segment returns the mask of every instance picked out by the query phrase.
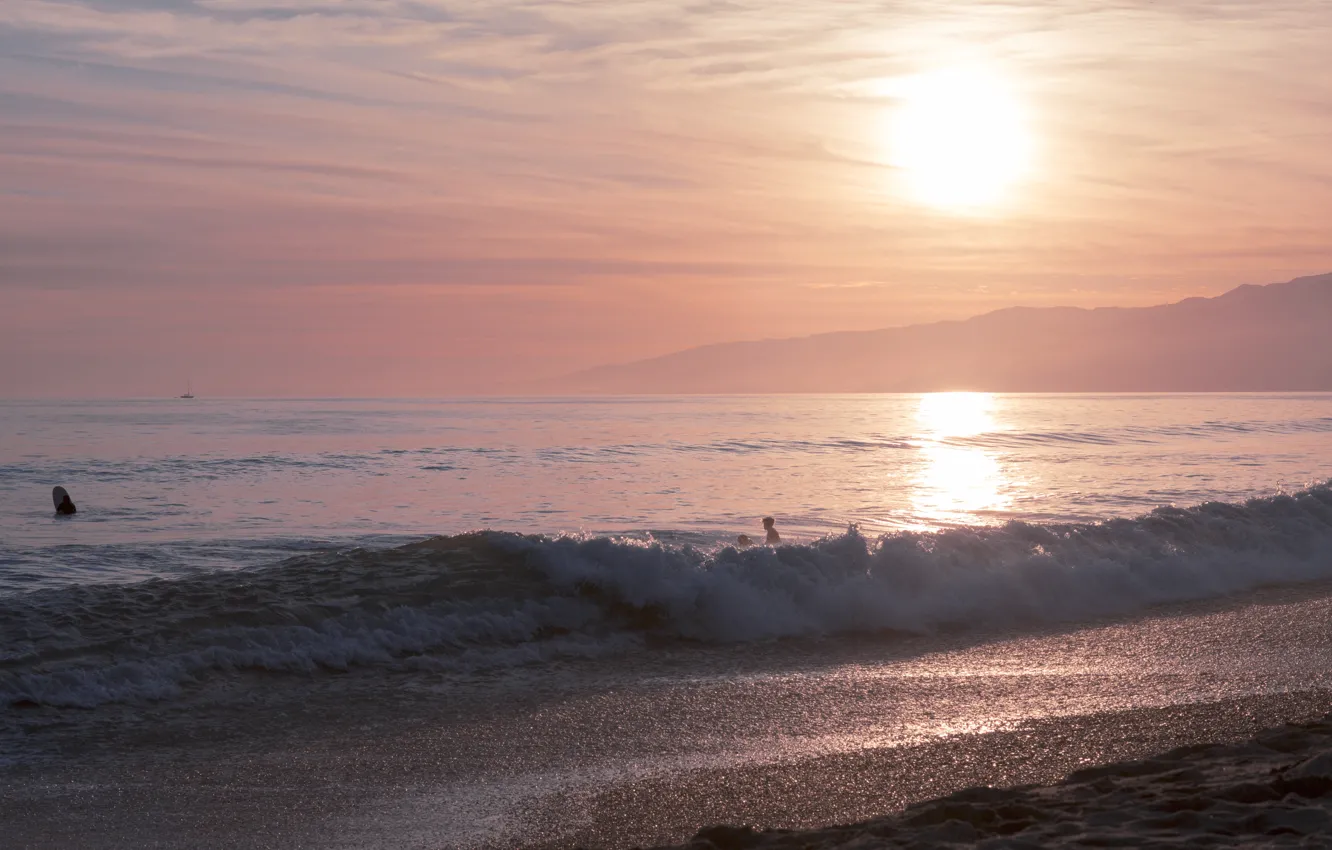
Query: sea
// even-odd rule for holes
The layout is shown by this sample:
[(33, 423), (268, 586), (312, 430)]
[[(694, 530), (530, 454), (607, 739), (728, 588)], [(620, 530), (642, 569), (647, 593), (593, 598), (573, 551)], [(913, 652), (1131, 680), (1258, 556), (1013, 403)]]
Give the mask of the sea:
[[(392, 735), (434, 723), (439, 761), (398, 778), (354, 830), (299, 832), (317, 846), (372, 846), (388, 817), (402, 846), (536, 846), (594, 823), (607, 847), (603, 795), (664, 776), (804, 759), (1017, 727), (1050, 718), (1332, 689), (1332, 640), (1326, 628), (1332, 572), (1332, 394), (1055, 395), (948, 394), (898, 395), (341, 400), (177, 399), (0, 402), (0, 771), (61, 771), (95, 756), (118, 767), (166, 750), (203, 764), (229, 758), (239, 715), (290, 742), (330, 723), (368, 748), (392, 718)], [(624, 840), (682, 839), (719, 812), (680, 804)], [(57, 517), (50, 501), (54, 485), (68, 489), (79, 512)], [(432, 788), (432, 807), (401, 802), (405, 786)], [(834, 808), (792, 817), (802, 823), (865, 813)], [(160, 795), (137, 836), (165, 828)], [(774, 517), (782, 542), (764, 546), (762, 517)]]

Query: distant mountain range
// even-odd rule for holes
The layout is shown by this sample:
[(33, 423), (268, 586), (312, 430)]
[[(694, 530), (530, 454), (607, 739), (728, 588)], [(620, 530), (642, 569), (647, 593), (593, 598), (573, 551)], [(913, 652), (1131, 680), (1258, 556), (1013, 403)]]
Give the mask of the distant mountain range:
[(1214, 298), (1191, 298), (1172, 304), (1143, 308), (1008, 308), (969, 319), (861, 332), (826, 333), (807, 337), (709, 345), (638, 362), (594, 368), (559, 379), (542, 388), (552, 392), (604, 394), (661, 393), (918, 392), (961, 390), (1023, 392), (1276, 391), (1332, 390), (1332, 273), (1268, 286), (1245, 285)]

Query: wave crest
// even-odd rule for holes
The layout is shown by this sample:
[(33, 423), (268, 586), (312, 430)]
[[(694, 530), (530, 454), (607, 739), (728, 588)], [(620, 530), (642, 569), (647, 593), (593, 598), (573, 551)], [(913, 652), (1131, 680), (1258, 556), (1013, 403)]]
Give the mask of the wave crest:
[(0, 599), (0, 704), (92, 707), (111, 702), (169, 698), (209, 675), (247, 669), (296, 674), (367, 667), (395, 670), (467, 670), (618, 652), (641, 646), (644, 637), (721, 642), (892, 630), (910, 632), (1067, 621), (1136, 611), (1162, 603), (1201, 599), (1268, 585), (1332, 577), (1332, 484), (1299, 493), (1182, 509), (1161, 508), (1139, 518), (1080, 525), (1036, 525), (1018, 522), (929, 533), (895, 533), (872, 541), (855, 529), (807, 544), (743, 550), (702, 548), (598, 537), (542, 538), (494, 531), (435, 538), (386, 551), (356, 550), (300, 556), (269, 567), (126, 585), (91, 585), (40, 591)]

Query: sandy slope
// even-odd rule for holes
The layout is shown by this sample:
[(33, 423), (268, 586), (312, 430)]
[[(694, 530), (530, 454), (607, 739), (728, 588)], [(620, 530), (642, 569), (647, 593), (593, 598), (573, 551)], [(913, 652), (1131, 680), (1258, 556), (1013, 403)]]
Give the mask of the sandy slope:
[[(1076, 770), (1204, 743), (1238, 744), (1280, 723), (1312, 723), (1332, 709), (1332, 596), (1324, 585), (1281, 588), (1119, 620), (1031, 632), (776, 642), (762, 645), (661, 647), (626, 657), (548, 665), (467, 679), (423, 672), (386, 678), (373, 669), (307, 677), (272, 677), (243, 671), (207, 682), (176, 700), (74, 709), (32, 706), (9, 709), (16, 734), (0, 739), (0, 844), (5, 848), (199, 848), (347, 850), (564, 850), (579, 845), (608, 850), (683, 842), (705, 825), (730, 822), (797, 831), (814, 846), (855, 836), (890, 847), (872, 831), (828, 832), (826, 823), (851, 823), (918, 806), (875, 825), (881, 833), (939, 844), (930, 829), (960, 830), (959, 824), (907, 825), (923, 802), (970, 787), (1054, 783)], [(1029, 789), (999, 798), (1050, 814), (1016, 819), (1003, 802), (972, 802), (971, 829), (984, 836), (1006, 820), (1040, 837), (1079, 816), (1078, 805)], [(1177, 814), (1149, 806), (1197, 793), (1138, 778), (1111, 776), (1105, 806), (1117, 801), (1113, 791), (1147, 794), (1110, 825)], [(1279, 768), (1300, 758), (1267, 748)], [(1222, 806), (1204, 816), (1248, 817)], [(1211, 781), (1220, 789), (1242, 782), (1221, 777)]]
[(755, 832), (745, 828), (718, 826), (703, 830), (686, 846), (694, 850), (739, 850), (743, 848), (894, 848), (941, 846), (974, 846), (987, 848), (1096, 847), (1332, 847), (1332, 714), (1314, 723), (1275, 728), (1241, 744), (1184, 746), (1155, 757), (1081, 770), (1057, 785), (970, 789), (910, 807), (900, 814), (852, 825), (813, 830)]

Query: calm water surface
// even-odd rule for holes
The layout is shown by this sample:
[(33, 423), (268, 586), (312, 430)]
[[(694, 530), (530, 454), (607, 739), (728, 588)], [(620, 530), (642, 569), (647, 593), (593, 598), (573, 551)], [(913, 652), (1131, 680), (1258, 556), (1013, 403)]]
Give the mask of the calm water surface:
[[(710, 545), (741, 532), (760, 533), (759, 517), (774, 514), (787, 538), (810, 539), (858, 523), (866, 533), (1001, 523), (1012, 519), (1048, 523), (1136, 515), (1161, 505), (1238, 500), (1302, 487), (1332, 478), (1332, 394), (1040, 396), (965, 394), (936, 395), (715, 397), (494, 400), (163, 400), (0, 403), (0, 586), (62, 577), (108, 578), (257, 563), (307, 547), (385, 541), (486, 528), (537, 533), (652, 534), (667, 540)], [(69, 487), (81, 511), (74, 519), (55, 519), (48, 498), (54, 484)]]

